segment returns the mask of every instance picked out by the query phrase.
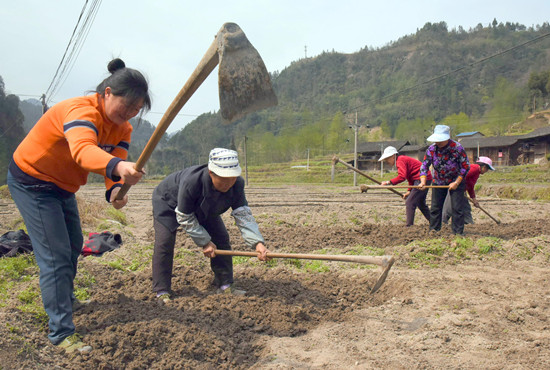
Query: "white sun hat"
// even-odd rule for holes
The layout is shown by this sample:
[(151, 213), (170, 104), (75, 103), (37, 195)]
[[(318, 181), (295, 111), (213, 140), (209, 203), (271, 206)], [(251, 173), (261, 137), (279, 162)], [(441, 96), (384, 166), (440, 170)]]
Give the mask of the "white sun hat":
[(384, 149), (383, 153), (378, 161), (382, 161), (387, 158), (392, 156), (393, 155), (398, 154), (398, 152), (395, 147), (391, 146), (389, 146)]
[(211, 150), (209, 156), (208, 169), (217, 175), (221, 177), (237, 177), (241, 175), (241, 168), (239, 164), (238, 155), (236, 151), (223, 148), (216, 148)]
[(443, 125), (436, 125), (434, 129), (434, 131), (432, 135), (427, 138), (427, 141), (432, 142), (443, 142), (450, 139), (450, 130), (449, 126)]

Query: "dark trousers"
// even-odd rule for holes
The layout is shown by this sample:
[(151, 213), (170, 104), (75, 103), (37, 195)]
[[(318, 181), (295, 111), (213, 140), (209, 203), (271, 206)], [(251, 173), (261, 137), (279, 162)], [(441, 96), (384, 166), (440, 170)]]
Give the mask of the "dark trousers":
[(465, 195), (465, 184), (463, 181), (456, 190), (450, 191), (444, 188), (432, 188), (432, 199), (430, 217), (430, 229), (438, 231), (441, 229), (443, 208), (447, 193), (450, 194), (452, 209), (452, 220), (451, 227), (453, 233), (462, 235), (464, 232), (464, 214), (465, 202), (467, 202)]
[(44, 308), (49, 318), (49, 340), (54, 344), (58, 344), (66, 338), (75, 332), (72, 309), (74, 281), (77, 271), (77, 263), (83, 244), (83, 238), (77, 204), (75, 196), (62, 196), (49, 185), (28, 185), (19, 183), (8, 171), (7, 183), (12, 197), (19, 210), (27, 228), (40, 273), (39, 281)]
[[(153, 276), (153, 292), (167, 291), (171, 291), (171, 282), (173, 267), (174, 250), (177, 231), (172, 232), (165, 226), (155, 219), (154, 221), (155, 239), (152, 264)], [(232, 256), (217, 256), (210, 260), (211, 269), (214, 273), (214, 285), (219, 286), (233, 283), (233, 271)], [(208, 232), (217, 248), (223, 250), (231, 250), (229, 235), (220, 216), (209, 219), (205, 222), (201, 224)]]
[[(405, 202), (406, 208), (406, 226), (410, 226), (414, 224), (415, 213), (416, 207), (420, 210), (428, 222), (430, 222), (430, 210), (426, 203), (426, 199), (428, 190), (423, 190), (413, 188), (410, 193)], [(417, 185), (421, 182), (418, 180), (414, 182), (414, 185)], [(425, 184), (430, 185), (431, 184), (431, 180)]]

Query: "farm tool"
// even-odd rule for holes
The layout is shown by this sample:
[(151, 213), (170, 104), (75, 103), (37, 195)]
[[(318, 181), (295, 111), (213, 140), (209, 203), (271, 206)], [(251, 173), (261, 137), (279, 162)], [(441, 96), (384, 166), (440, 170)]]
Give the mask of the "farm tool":
[[(500, 225), (501, 221), (495, 218), (484, 209), (480, 206), (478, 206), (476, 207), (485, 213), (485, 214), (498, 224)], [(468, 200), (474, 204), (473, 200), (469, 197), (468, 196)]]
[[(360, 263), (363, 264), (374, 264), (382, 267), (382, 272), (381, 274), (372, 288), (370, 293), (373, 294), (380, 288), (385, 281), (392, 266), (395, 261), (394, 257), (390, 255), (378, 256), (362, 256), (340, 255), (299, 254), (278, 253), (267, 253), (267, 258), (285, 258), (300, 259), (323, 260)], [(218, 255), (234, 256), (255, 257), (259, 255), (255, 252), (250, 252), (226, 250), (218, 249), (214, 252)]]
[[(338, 163), (342, 164), (349, 169), (350, 169), (376, 183), (380, 185), (382, 183), (381, 182), (371, 177), (362, 171), (359, 170), (355, 168), (339, 158), (335, 156), (332, 158), (333, 166)], [(403, 194), (396, 190), (391, 188), (388, 188), (388, 189), (403, 198)]]
[[(213, 42), (194, 71), (164, 114), (137, 161), (135, 166), (136, 170), (141, 171), (158, 143), (171, 123), (183, 106), (219, 63), (218, 80), (220, 107), (221, 116), (224, 124), (229, 124), (243, 117), (249, 113), (265, 108), (277, 105), (277, 99), (273, 91), (269, 75), (264, 63), (256, 49), (251, 45), (246, 36), (236, 23), (225, 23), (218, 32)], [(118, 200), (122, 199), (129, 189), (131, 185), (124, 184), (117, 195)]]
[[(362, 184), (360, 187), (362, 193), (366, 192), (370, 189), (387, 189), (406, 188), (419, 189), (422, 187), (419, 185), (368, 185)], [(449, 188), (449, 186), (447, 185), (425, 185), (424, 188)]]

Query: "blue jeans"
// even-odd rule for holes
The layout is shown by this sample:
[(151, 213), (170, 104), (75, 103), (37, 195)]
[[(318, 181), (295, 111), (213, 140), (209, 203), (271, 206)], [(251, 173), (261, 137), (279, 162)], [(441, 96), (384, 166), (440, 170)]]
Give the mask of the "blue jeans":
[(51, 186), (47, 184), (39, 185), (30, 185), (19, 183), (8, 170), (7, 182), (10, 192), (22, 216), (31, 240), (36, 260), (40, 270), (40, 286), (44, 308), (49, 317), (50, 334), (48, 336), (51, 342), (56, 345), (75, 332), (75, 328), (72, 318), (72, 303), (74, 299), (73, 284), (77, 269), (77, 261), (83, 245), (83, 238), (77, 204), (74, 194), (70, 196), (62, 195)]

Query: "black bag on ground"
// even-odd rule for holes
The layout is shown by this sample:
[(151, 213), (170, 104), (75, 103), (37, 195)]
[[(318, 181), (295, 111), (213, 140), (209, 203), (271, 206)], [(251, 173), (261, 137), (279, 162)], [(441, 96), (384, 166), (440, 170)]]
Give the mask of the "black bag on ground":
[(18, 254), (23, 253), (29, 253), (33, 251), (32, 245), (29, 237), (23, 229), (15, 231), (10, 231), (0, 236), (0, 257), (12, 257)]

